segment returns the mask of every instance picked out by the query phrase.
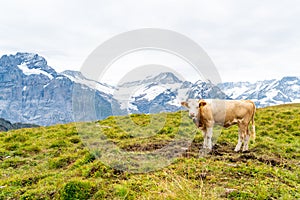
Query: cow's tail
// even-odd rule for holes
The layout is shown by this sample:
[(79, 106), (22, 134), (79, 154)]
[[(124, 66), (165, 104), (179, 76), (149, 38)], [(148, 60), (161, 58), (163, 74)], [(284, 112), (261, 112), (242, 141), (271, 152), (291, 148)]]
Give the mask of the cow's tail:
[(256, 137), (255, 125), (254, 116), (255, 118), (256, 107), (253, 101), (250, 102), (253, 104), (253, 108), (252, 119), (251, 118), (252, 125), (251, 136), (254, 142)]

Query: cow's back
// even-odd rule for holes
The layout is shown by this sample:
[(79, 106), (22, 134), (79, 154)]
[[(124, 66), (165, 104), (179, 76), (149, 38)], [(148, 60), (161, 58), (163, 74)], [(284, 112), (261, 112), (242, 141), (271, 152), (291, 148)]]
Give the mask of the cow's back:
[(254, 103), (252, 101), (248, 100), (218, 100), (211, 103), (211, 107), (213, 115), (214, 120), (216, 124), (223, 125), (226, 127), (228, 127), (231, 125), (241, 122), (249, 123), (251, 119), (254, 107)]

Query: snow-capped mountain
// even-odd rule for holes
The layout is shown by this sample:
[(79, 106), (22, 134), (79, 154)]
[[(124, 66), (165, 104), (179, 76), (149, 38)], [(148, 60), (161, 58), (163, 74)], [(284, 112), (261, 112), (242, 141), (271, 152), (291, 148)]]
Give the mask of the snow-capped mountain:
[(166, 72), (147, 77), (142, 80), (127, 82), (115, 87), (89, 79), (79, 72), (69, 70), (59, 73), (49, 66), (44, 58), (36, 54), (26, 53), (18, 53), (15, 55), (5, 55), (0, 58), (0, 117), (8, 120), (14, 123), (18, 122), (42, 125), (48, 125), (60, 123), (65, 123), (73, 121), (90, 121), (104, 118), (111, 115), (121, 115), (131, 113), (153, 113), (175, 111), (182, 109), (180, 102), (189, 98), (206, 99), (216, 98), (221, 99), (252, 99), (258, 107), (263, 107), (272, 105), (296, 102), (300, 102), (300, 77), (285, 77), (279, 80), (275, 79), (269, 80), (259, 81), (255, 83), (243, 82), (230, 82), (214, 85), (209, 82), (204, 82), (200, 80), (194, 83), (180, 80), (177, 76), (170, 72)]
[(218, 87), (210, 82), (204, 82), (200, 80), (193, 84), (188, 93), (188, 98), (201, 99), (229, 99), (229, 97)]
[[(80, 78), (74, 74), (68, 73), (59, 74), (54, 69), (49, 66), (44, 58), (36, 54), (26, 53), (18, 53), (15, 55), (5, 55), (0, 58), (0, 117), (8, 120), (14, 123), (16, 122), (31, 123), (41, 125), (47, 125), (61, 123), (73, 122), (74, 112), (72, 112), (74, 106), (80, 105), (80, 100), (73, 102), (73, 98), (74, 88), (79, 88), (76, 92), (78, 93), (78, 97), (82, 97), (81, 101), (85, 101), (82, 94), (91, 93), (95, 96), (95, 100), (98, 104), (95, 107), (95, 115), (94, 120), (103, 118), (112, 115), (111, 108), (111, 103), (115, 101), (110, 99), (110, 88), (95, 82), (96, 88), (101, 85), (101, 91), (94, 88), (89, 87), (88, 82), (83, 76)], [(80, 117), (81, 113), (76, 113), (76, 119), (85, 119)]]
[(224, 99), (228, 97), (217, 87), (209, 83), (199, 81), (194, 84), (190, 82), (186, 81), (184, 82), (172, 73), (170, 72), (164, 72), (153, 76), (147, 77), (146, 79), (139, 81), (128, 82), (121, 85), (118, 89), (117, 93), (124, 94), (114, 97), (117, 99), (123, 99), (120, 102), (123, 109), (127, 109), (129, 113), (147, 113), (168, 112), (180, 110), (181, 106), (180, 102), (189, 98), (222, 98)]
[[(150, 76), (143, 80), (130, 82), (125, 83), (119, 86), (117, 94), (121, 94), (122, 92), (124, 98), (119, 98), (116, 96), (117, 99), (124, 99), (120, 101), (122, 108), (127, 109), (128, 112), (133, 113), (152, 113), (160, 111), (171, 111), (178, 110), (178, 106), (179, 108), (181, 104), (173, 105), (175, 100), (176, 100), (177, 94), (174, 94), (182, 84), (182, 81), (177, 78), (174, 74), (167, 72), (165, 73), (161, 73), (155, 76)], [(168, 106), (164, 106), (167, 110), (162, 109), (163, 104), (167, 104)], [(160, 100), (160, 103), (156, 102)], [(166, 97), (167, 99), (162, 98)]]
[(225, 94), (229, 97), (233, 99), (250, 99), (254, 101), (258, 107), (264, 107), (274, 105), (289, 103), (300, 102), (300, 77), (284, 77), (281, 79), (276, 79), (260, 81), (253, 83), (246, 82), (226, 83), (219, 84), (218, 87), (223, 90)]
[(74, 82), (80, 84), (84, 85), (90, 88), (94, 88), (99, 91), (103, 92), (103, 93), (108, 95), (112, 95), (112, 94), (116, 88), (112, 86), (102, 83), (89, 79), (82, 75), (82, 73), (78, 71), (68, 70), (66, 70), (62, 72), (61, 75), (63, 75), (67, 77)]
[(281, 104), (300, 102), (300, 77), (284, 77), (281, 79), (277, 79), (258, 81), (254, 83), (246, 82), (227, 82), (214, 85), (210, 82), (204, 82), (200, 80), (194, 83), (186, 81), (184, 82), (179, 79), (173, 74), (168, 72), (169, 73), (162, 73), (154, 77), (140, 81), (126, 83), (121, 86), (121, 90), (125, 88), (132, 92), (126, 92), (131, 93), (130, 98), (124, 101), (121, 104), (123, 108), (127, 108), (130, 113), (147, 113), (173, 111), (181, 110), (180, 102), (189, 98), (202, 99), (212, 99), (216, 98), (221, 99), (252, 99), (258, 107), (263, 107)]
[(156, 83), (163, 84), (173, 84), (182, 83), (182, 81), (172, 73), (170, 72), (162, 72), (164, 73), (160, 73), (155, 76), (150, 76), (143, 80), (139, 80), (130, 82), (126, 82), (120, 85), (120, 87), (130, 87), (140, 85), (147, 85)]

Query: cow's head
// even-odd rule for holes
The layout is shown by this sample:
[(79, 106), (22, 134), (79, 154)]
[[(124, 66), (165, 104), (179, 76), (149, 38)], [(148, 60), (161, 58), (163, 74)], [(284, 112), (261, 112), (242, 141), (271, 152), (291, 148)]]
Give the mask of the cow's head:
[(199, 100), (195, 99), (188, 99), (187, 101), (183, 102), (181, 102), (181, 105), (187, 108), (188, 108), (189, 113), (189, 117), (192, 118), (193, 118), (197, 117), (198, 113), (199, 105)]
[(189, 117), (193, 119), (193, 121), (196, 125), (198, 127), (202, 126), (201, 119), (201, 115), (199, 113), (203, 107), (207, 104), (205, 101), (206, 100), (189, 99), (185, 102), (181, 102), (181, 105), (187, 108), (188, 108), (189, 112)]

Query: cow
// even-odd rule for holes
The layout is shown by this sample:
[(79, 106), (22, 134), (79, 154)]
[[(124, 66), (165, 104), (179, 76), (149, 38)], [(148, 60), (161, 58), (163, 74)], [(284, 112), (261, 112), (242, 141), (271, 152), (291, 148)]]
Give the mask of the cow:
[(238, 126), (238, 142), (234, 150), (234, 151), (239, 152), (244, 141), (243, 150), (241, 151), (248, 151), (248, 145), (250, 137), (249, 128), (250, 121), (252, 124), (252, 131), (253, 140), (255, 140), (255, 125), (254, 118), (256, 107), (253, 101), (249, 100), (210, 100), (212, 101), (202, 99), (198, 100), (194, 99), (190, 99), (184, 102), (181, 102), (181, 105), (189, 109), (189, 117), (193, 119), (193, 121), (198, 128), (202, 130), (204, 139), (203, 146), (204, 151), (209, 152), (212, 150), (212, 139), (213, 129), (214, 125), (220, 125), (227, 128), (235, 124), (239, 125)]

